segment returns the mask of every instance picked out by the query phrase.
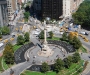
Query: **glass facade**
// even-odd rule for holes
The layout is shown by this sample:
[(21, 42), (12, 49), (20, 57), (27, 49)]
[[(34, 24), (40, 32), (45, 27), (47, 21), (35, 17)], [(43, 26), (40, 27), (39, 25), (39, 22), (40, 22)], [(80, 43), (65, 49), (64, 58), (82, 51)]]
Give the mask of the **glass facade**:
[(7, 10), (7, 4), (6, 0), (0, 0), (0, 26), (7, 25), (8, 25), (8, 21)]
[(56, 19), (57, 21), (62, 14), (63, 10), (63, 1), (61, 0), (41, 0), (41, 5), (42, 9), (41, 7), (42, 11), (42, 18), (50, 17), (52, 19)]

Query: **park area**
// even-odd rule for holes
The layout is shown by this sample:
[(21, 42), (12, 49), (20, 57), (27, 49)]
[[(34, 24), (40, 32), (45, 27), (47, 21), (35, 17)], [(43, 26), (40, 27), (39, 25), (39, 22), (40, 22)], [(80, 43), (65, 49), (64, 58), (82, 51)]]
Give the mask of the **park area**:
[(38, 72), (34, 72), (26, 70), (27, 71), (25, 71), (20, 75), (56, 75), (56, 73), (54, 72), (48, 72), (44, 73)]
[(82, 60), (81, 59), (78, 63), (74, 63), (68, 68), (64, 68), (57, 73), (53, 71), (51, 71), (44, 73), (40, 72), (32, 71), (27, 70), (20, 74), (23, 75), (63, 75), (61, 74), (66, 75), (79, 75), (83, 70), (83, 65), (84, 61)]

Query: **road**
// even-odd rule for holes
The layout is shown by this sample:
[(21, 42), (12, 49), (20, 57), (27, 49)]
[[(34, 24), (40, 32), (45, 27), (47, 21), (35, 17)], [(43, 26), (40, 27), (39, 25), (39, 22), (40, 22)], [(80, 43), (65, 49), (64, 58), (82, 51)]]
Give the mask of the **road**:
[(8, 40), (9, 43), (10, 41), (13, 45), (16, 44), (17, 36), (15, 36), (13, 41), (9, 40), (12, 38), (12, 33), (15, 33), (15, 35), (20, 34), (21, 34), (20, 29), (19, 32), (14, 29), (16, 28), (20, 28), (18, 27), (24, 25), (21, 23), (17, 23), (18, 19), (22, 16), (22, 9), (18, 14), (14, 21), (12, 22), (10, 22), (10, 27), (9, 25), (10, 29), (10, 32), (11, 30), (10, 35), (3, 36), (2, 42), (1, 40), (0, 43), (4, 43), (5, 44), (1, 47), (0, 48), (0, 54), (2, 52), (6, 44), (6, 43), (3, 41)]
[[(29, 62), (27, 62), (21, 63), (12, 67), (12, 68), (15, 72), (15, 75), (19, 75), (23, 70), (32, 65), (32, 60)], [(32, 21), (30, 25), (34, 25), (38, 27), (36, 28), (44, 29), (41, 23), (39, 21), (39, 23), (35, 23), (35, 20), (37, 22), (37, 20), (36, 20), (32, 18), (31, 19)], [(17, 28), (18, 28), (18, 27), (23, 25), (23, 23), (17, 23), (17, 20), (15, 20), (14, 23), (15, 25), (13, 26), (15, 26), (12, 32), (16, 32), (17, 33), (15, 34), (20, 33), (22, 32), (18, 32), (14, 29)], [(36, 40), (35, 37), (36, 39), (35, 35), (32, 34), (33, 31), (32, 30), (30, 34), (34, 36), (30, 36), (30, 40), (33, 42), (34, 42), (35, 45), (37, 42), (40, 43), (37, 38)], [(90, 61), (90, 58), (88, 57), (89, 55), (89, 53), (84, 54), (84, 53), (81, 55), (80, 55), (82, 59)], [(83, 45), (85, 45), (89, 50), (90, 48), (90, 42), (86, 42), (82, 40), (84, 39), (81, 39)], [(7, 70), (0, 75), (9, 75), (10, 73), (10, 69)], [(55, 33), (55, 36), (61, 37), (61, 35), (57, 33)], [(13, 36), (9, 35), (11, 36), (7, 36), (7, 39), (9, 39)], [(5, 47), (4, 46), (0, 48), (0, 50), (1, 50)], [(15, 40), (13, 44), (17, 41)], [(17, 38), (16, 36), (15, 39)], [(88, 37), (90, 37), (89, 35)], [(1, 42), (3, 42), (2, 40)], [(88, 74), (90, 75), (90, 73)]]
[[(18, 75), (24, 70), (31, 66), (32, 66), (32, 62), (23, 62), (25, 63), (21, 63), (16, 65), (12, 67), (13, 72), (14, 70), (14, 75)], [(0, 74), (1, 75), (10, 75), (10, 69), (12, 68), (9, 68), (9, 69)]]

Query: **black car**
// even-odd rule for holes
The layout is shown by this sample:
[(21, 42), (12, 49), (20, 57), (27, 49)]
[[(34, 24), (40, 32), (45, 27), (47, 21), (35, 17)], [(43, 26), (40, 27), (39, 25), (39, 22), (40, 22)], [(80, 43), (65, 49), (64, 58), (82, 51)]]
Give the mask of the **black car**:
[(90, 58), (90, 56), (87, 57)]
[(12, 35), (12, 38), (16, 37), (14, 36), (16, 35)]
[(87, 31), (86, 33), (85, 31), (85, 35), (88, 35)]

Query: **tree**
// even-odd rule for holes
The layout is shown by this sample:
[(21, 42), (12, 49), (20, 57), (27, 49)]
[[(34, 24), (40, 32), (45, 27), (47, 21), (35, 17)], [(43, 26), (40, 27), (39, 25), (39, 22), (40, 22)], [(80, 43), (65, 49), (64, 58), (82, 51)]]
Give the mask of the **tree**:
[(80, 59), (80, 54), (76, 52), (77, 53), (74, 53), (72, 57), (72, 61), (73, 63), (77, 63), (81, 58)]
[(24, 15), (25, 21), (27, 22), (29, 18), (30, 14), (29, 12), (25, 12)]
[(55, 62), (54, 67), (54, 71), (59, 72), (62, 68), (64, 64), (64, 62), (60, 59), (58, 58)]
[(54, 34), (53, 33), (51, 30), (49, 33), (50, 38), (52, 38)]
[(74, 20), (74, 23), (77, 24), (83, 25), (81, 26), (85, 28), (86, 27), (90, 27), (90, 9), (89, 11), (90, 7), (90, 0), (85, 0), (79, 7), (78, 9), (72, 16)]
[(44, 39), (44, 31), (41, 31), (39, 35), (40, 40), (41, 39)]
[(27, 31), (24, 35), (25, 42), (28, 42), (29, 40), (29, 33)]
[(42, 68), (41, 69), (43, 73), (44, 71), (44, 73), (50, 70), (50, 69), (47, 63), (45, 62), (43, 63), (42, 64)]
[(20, 34), (17, 38), (17, 44), (19, 45), (23, 45), (25, 40), (23, 39), (25, 38), (21, 35)]
[(1, 27), (0, 28), (0, 40), (2, 38), (2, 34)]
[(10, 34), (10, 29), (6, 26), (5, 26), (1, 28), (1, 31), (3, 35), (4, 35)]
[(14, 62), (14, 53), (13, 49), (12, 44), (8, 43), (9, 44), (6, 44), (3, 54), (6, 64), (13, 64)]
[(2, 38), (2, 34), (0, 32), (0, 40)]
[(24, 3), (22, 3), (21, 8), (24, 9)]
[(72, 42), (73, 38), (71, 34), (69, 34), (68, 36), (68, 40), (72, 45)]
[(67, 40), (67, 33), (65, 31), (62, 36), (62, 40)]
[(64, 64), (66, 68), (69, 68), (71, 66), (72, 62), (72, 56), (68, 56), (68, 57), (64, 59)]
[(74, 46), (74, 48), (79, 49), (82, 45), (81, 41), (75, 36), (74, 37), (72, 42)]

